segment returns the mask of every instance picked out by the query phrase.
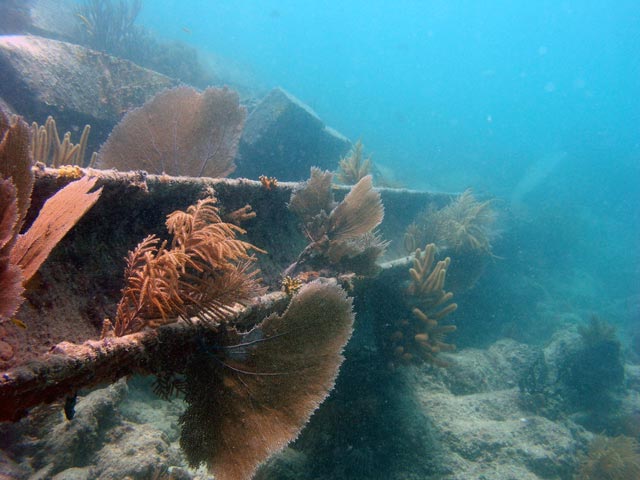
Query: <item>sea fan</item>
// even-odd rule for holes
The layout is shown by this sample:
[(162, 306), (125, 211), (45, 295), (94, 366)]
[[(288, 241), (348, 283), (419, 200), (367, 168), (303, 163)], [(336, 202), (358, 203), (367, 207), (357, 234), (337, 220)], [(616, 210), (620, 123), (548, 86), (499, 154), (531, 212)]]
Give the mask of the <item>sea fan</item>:
[(212, 346), (191, 360), (186, 370), (185, 401), (189, 406), (180, 419), (182, 429), (180, 442), (190, 466), (197, 467), (204, 462), (218, 480), (238, 480), (250, 478), (258, 465), (283, 448), (296, 437), (311, 415), (332, 389), (343, 357), (341, 352), (351, 335), (354, 317), (351, 300), (336, 283), (315, 281), (302, 287), (282, 315), (273, 314), (265, 319), (250, 332), (243, 334), (231, 328), (226, 331), (223, 344)]
[(228, 89), (209, 88), (200, 93), (190, 87), (178, 87), (159, 94), (139, 108), (128, 113), (114, 129), (98, 153), (97, 166), (101, 168), (116, 168), (122, 171), (143, 169), (151, 173), (173, 175), (225, 177), (235, 169), (234, 161), (246, 114), (245, 109), (239, 105), (238, 94)]

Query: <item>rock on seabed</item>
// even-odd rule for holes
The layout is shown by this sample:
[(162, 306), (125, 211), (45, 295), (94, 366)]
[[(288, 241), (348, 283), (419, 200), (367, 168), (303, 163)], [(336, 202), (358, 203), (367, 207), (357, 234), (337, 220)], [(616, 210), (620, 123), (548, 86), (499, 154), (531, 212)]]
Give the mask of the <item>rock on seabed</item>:
[(156, 72), (138, 66), (131, 62), (121, 59), (74, 44), (30, 35), (0, 36), (0, 95), (14, 110), (29, 120), (43, 124), (49, 114), (56, 119), (59, 132), (81, 130), (86, 123), (92, 126), (90, 142), (100, 144), (126, 111), (139, 106), (158, 92), (176, 85), (176, 81)]

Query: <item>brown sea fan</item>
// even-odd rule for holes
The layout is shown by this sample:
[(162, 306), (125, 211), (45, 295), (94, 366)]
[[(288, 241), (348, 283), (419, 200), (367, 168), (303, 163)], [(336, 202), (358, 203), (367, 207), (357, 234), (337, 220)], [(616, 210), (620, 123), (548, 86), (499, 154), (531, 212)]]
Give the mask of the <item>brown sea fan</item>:
[(380, 194), (373, 189), (372, 177), (367, 175), (359, 181), (350, 191), (341, 203), (331, 211), (329, 218), (330, 225), (328, 234), (332, 241), (344, 241), (352, 239), (371, 231), (381, 223), (384, 217), (384, 208), (382, 204)]
[(235, 168), (234, 161), (247, 110), (240, 106), (238, 94), (226, 88), (209, 88), (201, 93), (189, 87), (178, 87), (159, 94), (139, 108), (129, 112), (115, 128), (98, 153), (97, 167), (102, 168), (116, 168), (122, 171), (143, 170), (156, 174), (217, 177), (228, 176)]
[(13, 230), (16, 235), (21, 227), (31, 202), (31, 194), (34, 182), (34, 175), (31, 169), (33, 162), (30, 152), (30, 128), (20, 117), (8, 115), (0, 108), (0, 178), (10, 179), (15, 186), (16, 190), (18, 218)]
[(11, 263), (9, 259), (9, 253), (15, 238), (14, 229), (18, 217), (17, 212), (16, 190), (14, 184), (9, 180), (4, 180), (0, 179), (0, 210), (1, 214), (0, 221), (0, 319), (5, 318), (10, 318), (16, 311), (22, 301), (22, 294), (24, 290), (21, 269), (16, 265)]
[(295, 262), (285, 270), (284, 275), (291, 275), (303, 264), (314, 259), (324, 259), (333, 265), (355, 273), (374, 272), (376, 259), (385, 252), (387, 244), (373, 230), (383, 221), (384, 209), (379, 192), (373, 189), (372, 179), (370, 175), (363, 178), (354, 186), (340, 203), (335, 205), (331, 188), (331, 173), (312, 168), (311, 177), (301, 188), (293, 193), (289, 207), (293, 211), (303, 220), (303, 227), (311, 242), (303, 251)]
[(11, 317), (22, 302), (23, 285), (30, 280), (57, 244), (99, 198), (102, 189), (89, 193), (96, 183), (95, 179), (83, 178), (68, 185), (47, 200), (29, 229), (25, 233), (19, 234), (31, 202), (31, 197), (34, 181), (34, 175), (32, 169), (33, 161), (30, 151), (30, 127), (18, 116), (10, 117), (0, 109), (0, 203), (2, 213), (0, 219), (0, 319)]
[(309, 179), (293, 192), (289, 205), (289, 209), (295, 213), (306, 223), (310, 222), (314, 217), (324, 212), (328, 215), (335, 206), (335, 203), (331, 189), (331, 185), (333, 174), (327, 171), (323, 171), (316, 167), (312, 167)]
[(192, 467), (205, 462), (218, 480), (240, 480), (250, 478), (258, 465), (292, 441), (333, 387), (340, 366), (343, 360), (342, 351), (351, 335), (354, 317), (351, 300), (342, 289), (333, 282), (316, 281), (302, 287), (292, 300), (284, 315), (270, 315), (248, 334), (241, 334), (232, 329), (228, 330), (224, 345), (217, 346), (208, 356), (201, 357), (188, 368), (185, 400), (190, 405), (181, 418), (182, 432), (180, 442)]

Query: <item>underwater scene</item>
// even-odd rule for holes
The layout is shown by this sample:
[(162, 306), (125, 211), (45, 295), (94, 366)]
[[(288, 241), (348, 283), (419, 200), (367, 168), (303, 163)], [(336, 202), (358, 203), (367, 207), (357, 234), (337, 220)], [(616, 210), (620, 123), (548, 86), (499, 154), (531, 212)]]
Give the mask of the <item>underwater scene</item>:
[(468, 0), (0, 0), (0, 480), (640, 480), (640, 2)]

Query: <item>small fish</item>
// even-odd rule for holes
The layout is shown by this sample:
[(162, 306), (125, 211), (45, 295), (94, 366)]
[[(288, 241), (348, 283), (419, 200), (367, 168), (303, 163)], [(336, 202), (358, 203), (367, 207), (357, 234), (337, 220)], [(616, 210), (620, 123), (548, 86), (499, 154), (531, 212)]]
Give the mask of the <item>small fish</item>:
[(193, 34), (192, 33), (192, 32), (188, 27), (184, 26), (182, 28), (181, 26), (181, 30), (185, 33), (189, 35)]
[(25, 329), (27, 329), (27, 325), (23, 322), (20, 320), (16, 318), (11, 318), (10, 320), (12, 323), (20, 328)]
[(75, 392), (72, 396), (66, 397), (64, 407), (64, 411), (66, 419), (70, 421), (74, 418), (75, 414), (75, 408), (77, 400), (77, 395)]

